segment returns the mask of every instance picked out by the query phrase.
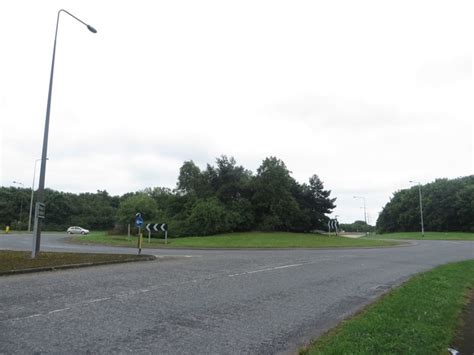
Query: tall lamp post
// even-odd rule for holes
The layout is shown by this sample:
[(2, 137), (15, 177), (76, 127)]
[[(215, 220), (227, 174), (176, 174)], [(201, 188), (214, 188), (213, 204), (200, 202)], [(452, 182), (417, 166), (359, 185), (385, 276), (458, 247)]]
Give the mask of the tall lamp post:
[(418, 185), (419, 193), (419, 199), (420, 211), (421, 223), (421, 227), (422, 237), (424, 237), (424, 230), (423, 213), (422, 200), (421, 183), (417, 181), (413, 181), (411, 180), (408, 182), (412, 183), (416, 183)]
[[(367, 219), (366, 206), (365, 197), (361, 196), (352, 196), (356, 199), (362, 199), (363, 201), (364, 215), (364, 219), (366, 226), (367, 229)], [(367, 235), (367, 232), (366, 233)]]
[(69, 15), (84, 25), (93, 33), (97, 33), (96, 29), (81, 20), (64, 9), (58, 10), (54, 42), (53, 52), (50, 76), (49, 89), (48, 94), (46, 115), (43, 142), (39, 183), (37, 197), (37, 206), (35, 218), (35, 227), (32, 251), (32, 258), (35, 258), (40, 249), (41, 229), (41, 222), (38, 216), (38, 212), (42, 205), (44, 207), (44, 195), (45, 177), (47, 154), (48, 137), (49, 129), (50, 114), (53, 79), (57, 38), (60, 15), (63, 12)]
[[(22, 204), (23, 200), (24, 199), (20, 198), (20, 214), (19, 218), (18, 229), (21, 230), (22, 211)], [(12, 181), (13, 184), (16, 184), (22, 186), (24, 189), (24, 184), (20, 182), (16, 181)]]
[(361, 196), (354, 196), (355, 199), (361, 199), (363, 200), (364, 216), (364, 220), (367, 225), (367, 219), (366, 208), (365, 197)]
[[(41, 161), (41, 159), (37, 159), (36, 161), (35, 159), (34, 170), (33, 179), (31, 191), (30, 207), (29, 212), (28, 228), (28, 232), (31, 232), (32, 212), (33, 203), (34, 193), (34, 188), (36, 169), (36, 165), (38, 161)], [(49, 160), (47, 157), (46, 160)]]

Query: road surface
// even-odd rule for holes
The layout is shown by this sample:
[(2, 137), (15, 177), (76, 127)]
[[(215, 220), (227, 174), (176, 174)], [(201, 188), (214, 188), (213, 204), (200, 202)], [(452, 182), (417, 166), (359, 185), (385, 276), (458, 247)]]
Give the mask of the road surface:
[[(314, 250), (238, 250), (228, 251), (178, 250), (154, 250), (148, 254), (162, 255), (174, 253), (178, 256), (150, 262), (119, 264), (78, 269), (0, 277), (0, 353), (87, 353), (131, 352), (169, 354), (260, 354), (293, 353), (312, 338), (321, 334), (358, 310), (392, 287), (398, 285), (415, 273), (427, 270), (441, 264), (474, 258), (474, 242), (450, 241), (419, 241), (410, 246), (374, 249)], [(66, 247), (59, 237), (52, 237), (50, 248)], [(6, 245), (4, 236), (0, 236), (0, 249)], [(124, 248), (110, 248), (120, 252)], [(103, 252), (104, 248), (91, 247)]]

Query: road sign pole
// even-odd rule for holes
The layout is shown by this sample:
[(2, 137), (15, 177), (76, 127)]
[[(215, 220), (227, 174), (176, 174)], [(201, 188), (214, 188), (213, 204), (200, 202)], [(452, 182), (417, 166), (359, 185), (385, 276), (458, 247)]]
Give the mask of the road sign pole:
[(148, 229), (148, 243), (152, 242), (151, 241), (151, 231), (152, 230)]
[(165, 231), (165, 244), (167, 244), (167, 231)]
[(139, 232), (138, 233), (138, 242), (137, 240), (138, 255), (142, 254), (141, 253), (142, 243), (142, 236), (141, 229), (142, 228), (138, 227)]

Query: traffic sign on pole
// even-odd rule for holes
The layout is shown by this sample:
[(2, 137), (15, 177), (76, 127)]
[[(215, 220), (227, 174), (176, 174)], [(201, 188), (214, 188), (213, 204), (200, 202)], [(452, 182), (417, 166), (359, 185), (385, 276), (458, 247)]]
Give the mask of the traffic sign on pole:
[(45, 218), (45, 203), (43, 203), (37, 202), (35, 208), (36, 206), (36, 214), (37, 218)]
[(142, 227), (144, 223), (141, 213), (136, 213), (135, 220), (135, 225), (138, 227)]
[(329, 233), (330, 234), (332, 229), (335, 233), (336, 235), (336, 237), (339, 229), (339, 224), (337, 220), (338, 219), (330, 219), (328, 223)]

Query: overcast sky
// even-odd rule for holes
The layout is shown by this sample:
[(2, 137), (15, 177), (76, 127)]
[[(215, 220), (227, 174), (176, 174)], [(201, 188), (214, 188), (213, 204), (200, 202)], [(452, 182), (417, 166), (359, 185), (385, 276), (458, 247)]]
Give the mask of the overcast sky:
[(69, 16), (62, 14), (59, 29), (51, 115), (46, 184), (48, 188), (76, 193), (106, 190), (113, 195), (156, 186), (174, 187), (183, 161), (192, 160), (202, 168), (222, 154), (234, 156), (238, 163), (255, 172), (265, 157), (276, 156), (284, 161), (296, 180), (306, 182), (312, 174), (318, 174), (337, 201), (335, 213), (343, 223), (363, 218), (362, 201), (354, 199), (354, 195), (365, 196), (369, 220), (373, 225), (379, 212), (396, 190), (408, 188), (410, 179), (426, 183), (442, 177), (451, 178), (473, 174), (473, 75), (474, 29), (472, 1), (142, 1), (41, 1), (1, 0), (0, 5), (1, 54), (0, 59), (0, 93), (1, 145), (0, 185), (9, 187), (14, 179), (31, 188), (35, 158), (40, 159), (56, 16), (62, 7), (99, 30), (95, 35)]

